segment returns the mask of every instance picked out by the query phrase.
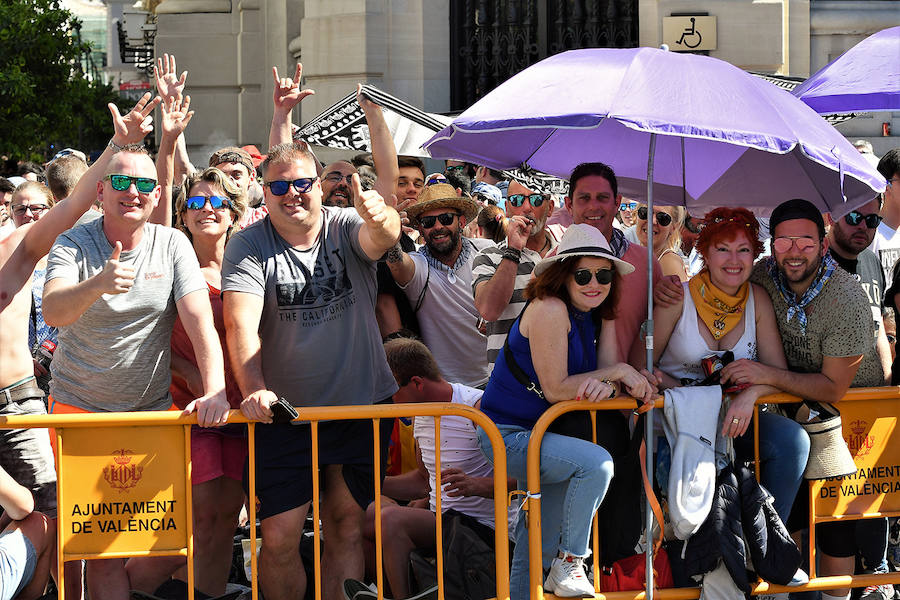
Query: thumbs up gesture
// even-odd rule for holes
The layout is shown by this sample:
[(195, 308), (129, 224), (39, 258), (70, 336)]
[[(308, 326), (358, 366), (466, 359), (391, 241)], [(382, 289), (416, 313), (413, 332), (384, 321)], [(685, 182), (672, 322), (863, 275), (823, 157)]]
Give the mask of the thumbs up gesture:
[(128, 292), (130, 288), (134, 285), (135, 275), (134, 267), (119, 262), (122, 249), (122, 243), (117, 241), (113, 250), (102, 271), (98, 276), (101, 284), (102, 293), (109, 294), (119, 294)]
[(359, 215), (368, 225), (380, 228), (384, 225), (388, 217), (388, 210), (392, 210), (386, 204), (382, 196), (375, 190), (362, 191), (361, 184), (358, 174), (352, 174), (351, 193), (353, 204)]

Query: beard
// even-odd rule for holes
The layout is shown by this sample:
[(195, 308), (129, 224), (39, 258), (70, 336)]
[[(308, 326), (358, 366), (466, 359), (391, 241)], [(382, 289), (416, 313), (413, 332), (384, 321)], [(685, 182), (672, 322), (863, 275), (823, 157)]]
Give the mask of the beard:
[(797, 273), (795, 271), (789, 275), (789, 270), (786, 270), (785, 265), (780, 261), (778, 265), (788, 282), (795, 283), (801, 282), (813, 276), (819, 269), (821, 265), (821, 256), (816, 253), (814, 260), (807, 258), (807, 263), (801, 272)]
[[(440, 228), (442, 229), (434, 229), (428, 232), (425, 236), (425, 242), (431, 254), (437, 258), (446, 257), (452, 255), (460, 244), (461, 236), (459, 229)], [(433, 239), (435, 235), (442, 235), (448, 233), (448, 237), (436, 242)]]
[[(349, 188), (342, 184), (334, 186), (324, 198), (323, 201), (323, 205), (330, 206), (334, 206), (344, 208), (351, 206), (350, 193)], [(339, 192), (345, 195), (347, 197), (342, 197), (337, 195)]]

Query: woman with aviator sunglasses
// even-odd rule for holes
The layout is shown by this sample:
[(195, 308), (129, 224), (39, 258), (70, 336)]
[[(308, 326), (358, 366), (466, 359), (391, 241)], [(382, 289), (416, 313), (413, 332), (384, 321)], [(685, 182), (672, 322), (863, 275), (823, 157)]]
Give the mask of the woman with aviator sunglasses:
[[(656, 211), (652, 218), (653, 234), (653, 244), (663, 275), (677, 275), (682, 283), (688, 279), (685, 263), (685, 258), (681, 253), (681, 230), (685, 212), (683, 207), (655, 207)], [(635, 232), (639, 244), (646, 247), (648, 243), (648, 229), (651, 225), (647, 205), (640, 204), (635, 212), (636, 217)]]
[[(540, 260), (524, 293), (529, 302), (513, 324), (503, 350), (499, 354), (479, 408), (496, 423), (505, 442), (508, 474), (525, 486), (527, 449), (533, 426), (551, 403), (573, 399), (596, 403), (616, 396), (620, 386), (646, 403), (656, 392), (645, 376), (624, 363), (617, 363), (614, 311), (621, 276), (633, 272), (633, 266), (615, 257), (602, 233), (588, 224), (571, 225), (563, 236), (556, 254)], [(560, 597), (594, 596), (594, 588), (585, 575), (583, 558), (588, 555), (590, 523), (605, 494), (613, 474), (612, 457), (602, 446), (573, 437), (550, 432), (544, 435), (541, 450), (541, 508), (543, 567), (551, 568), (544, 589)], [(528, 535), (524, 516), (517, 523), (511, 575), (511, 597), (516, 600), (528, 599)], [(490, 441), (482, 429), (478, 429), (479, 443), (488, 460), (494, 461)]]

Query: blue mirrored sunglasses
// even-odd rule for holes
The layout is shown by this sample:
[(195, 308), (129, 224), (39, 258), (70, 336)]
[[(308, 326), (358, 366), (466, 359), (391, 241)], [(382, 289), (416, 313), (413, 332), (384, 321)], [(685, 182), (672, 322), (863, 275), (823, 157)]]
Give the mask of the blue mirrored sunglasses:
[(212, 195), (210, 196), (196, 195), (187, 198), (186, 205), (187, 209), (199, 210), (203, 209), (208, 200), (212, 209), (218, 209), (231, 206), (229, 199), (220, 196)]
[(312, 187), (317, 178), (318, 177), (312, 177), (310, 178), (299, 178), (292, 181), (282, 180), (278, 180), (267, 182), (264, 185), (270, 188), (273, 195), (278, 196), (284, 196), (292, 185), (298, 193), (307, 193)]

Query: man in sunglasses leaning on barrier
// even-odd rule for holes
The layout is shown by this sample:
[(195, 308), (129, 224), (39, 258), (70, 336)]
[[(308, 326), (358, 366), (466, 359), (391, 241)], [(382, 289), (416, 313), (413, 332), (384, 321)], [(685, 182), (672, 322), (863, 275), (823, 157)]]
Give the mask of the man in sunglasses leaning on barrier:
[[(222, 348), (214, 327), (207, 287), (191, 244), (180, 230), (147, 223), (160, 198), (155, 165), (142, 146), (131, 144), (139, 139), (125, 139), (117, 134), (109, 143), (113, 156), (99, 167), (106, 175), (90, 180), (103, 207), (102, 217), (61, 234), (50, 252), (43, 299), (43, 314), (48, 325), (60, 327), (59, 342), (51, 365), (52, 379), (49, 412), (70, 413), (159, 410), (170, 409), (170, 338), (176, 315), (180, 316), (197, 356), (204, 395), (190, 403), (184, 412), (197, 411), (201, 426), (224, 425), (229, 407), (225, 394)], [(127, 598), (130, 586), (123, 558), (88, 561), (87, 579), (90, 596), (96, 600)], [(148, 94), (136, 108), (146, 118), (155, 103), (148, 103)]]

